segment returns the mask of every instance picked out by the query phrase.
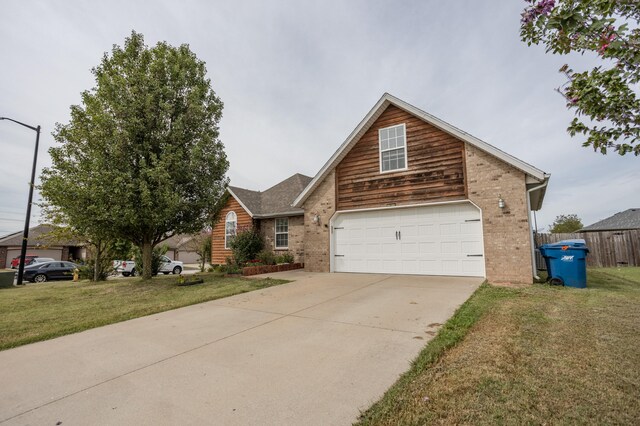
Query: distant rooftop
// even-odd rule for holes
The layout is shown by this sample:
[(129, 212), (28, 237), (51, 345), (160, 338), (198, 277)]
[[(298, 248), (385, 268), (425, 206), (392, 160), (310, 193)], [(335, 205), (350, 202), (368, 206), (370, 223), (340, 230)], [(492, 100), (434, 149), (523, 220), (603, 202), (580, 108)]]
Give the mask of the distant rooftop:
[[(73, 246), (84, 245), (83, 243), (70, 239), (58, 237), (49, 233), (55, 229), (54, 225), (46, 224), (41, 224), (29, 229), (28, 246)], [(21, 246), (23, 237), (23, 230), (6, 235), (0, 237), (0, 246)]]
[(640, 208), (630, 208), (630, 209), (617, 213), (607, 218), (586, 227), (582, 228), (579, 232), (602, 231), (628, 230), (633, 229), (640, 229)]
[(249, 212), (254, 218), (262, 218), (289, 215), (303, 215), (305, 210), (291, 206), (293, 202), (309, 183), (313, 178), (297, 173), (281, 182), (262, 192), (232, 186), (228, 186), (230, 191)]

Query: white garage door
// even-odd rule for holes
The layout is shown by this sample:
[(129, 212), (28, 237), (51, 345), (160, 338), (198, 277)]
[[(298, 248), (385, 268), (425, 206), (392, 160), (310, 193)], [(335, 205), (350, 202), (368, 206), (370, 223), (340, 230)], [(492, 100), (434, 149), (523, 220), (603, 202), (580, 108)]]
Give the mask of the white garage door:
[(468, 276), (484, 276), (484, 265), (481, 218), (480, 211), (469, 202), (435, 206), (402, 208), (339, 214), (333, 222), (334, 264), (333, 270), (337, 272), (352, 272)]

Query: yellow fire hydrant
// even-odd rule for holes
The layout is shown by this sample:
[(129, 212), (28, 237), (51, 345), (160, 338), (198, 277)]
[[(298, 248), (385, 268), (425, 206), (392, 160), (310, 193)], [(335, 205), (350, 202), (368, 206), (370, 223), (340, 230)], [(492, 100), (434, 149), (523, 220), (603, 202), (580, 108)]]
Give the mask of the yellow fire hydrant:
[(75, 268), (73, 271), (73, 282), (77, 282), (79, 279), (79, 269)]

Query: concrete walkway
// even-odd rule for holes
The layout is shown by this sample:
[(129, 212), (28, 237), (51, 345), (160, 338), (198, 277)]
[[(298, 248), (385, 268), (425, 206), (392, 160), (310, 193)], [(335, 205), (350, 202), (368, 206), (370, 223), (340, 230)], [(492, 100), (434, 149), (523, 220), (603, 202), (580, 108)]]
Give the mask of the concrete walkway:
[(306, 425), (349, 425), (395, 381), (434, 333), (472, 293), (481, 283), (481, 279), (360, 274), (317, 274), (292, 271), (272, 275), (297, 280), (287, 284), (149, 316), (0, 352), (0, 424), (76, 425), (91, 424), (141, 425), (237, 424)]

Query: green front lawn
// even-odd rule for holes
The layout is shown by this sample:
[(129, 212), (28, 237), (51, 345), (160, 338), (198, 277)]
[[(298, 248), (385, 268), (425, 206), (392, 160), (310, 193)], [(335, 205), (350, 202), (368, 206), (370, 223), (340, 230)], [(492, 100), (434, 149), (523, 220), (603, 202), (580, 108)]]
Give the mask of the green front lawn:
[(588, 270), (588, 289), (564, 288), (538, 284), (524, 288), (506, 288), (483, 285), (442, 328), (437, 336), (426, 346), (413, 365), (383, 397), (360, 417), (360, 425), (487, 424), (635, 424), (640, 417), (640, 283), (640, 268), (613, 268), (605, 270)]
[(158, 276), (149, 281), (144, 281), (140, 278), (121, 279), (98, 283), (85, 282), (75, 283), (68, 281), (39, 284), (28, 284), (23, 287), (0, 290), (0, 350), (14, 347), (30, 343), (168, 310), (264, 288), (288, 282), (283, 280), (265, 279), (225, 278), (216, 274), (200, 274), (206, 283), (189, 286), (176, 286), (176, 276)]

